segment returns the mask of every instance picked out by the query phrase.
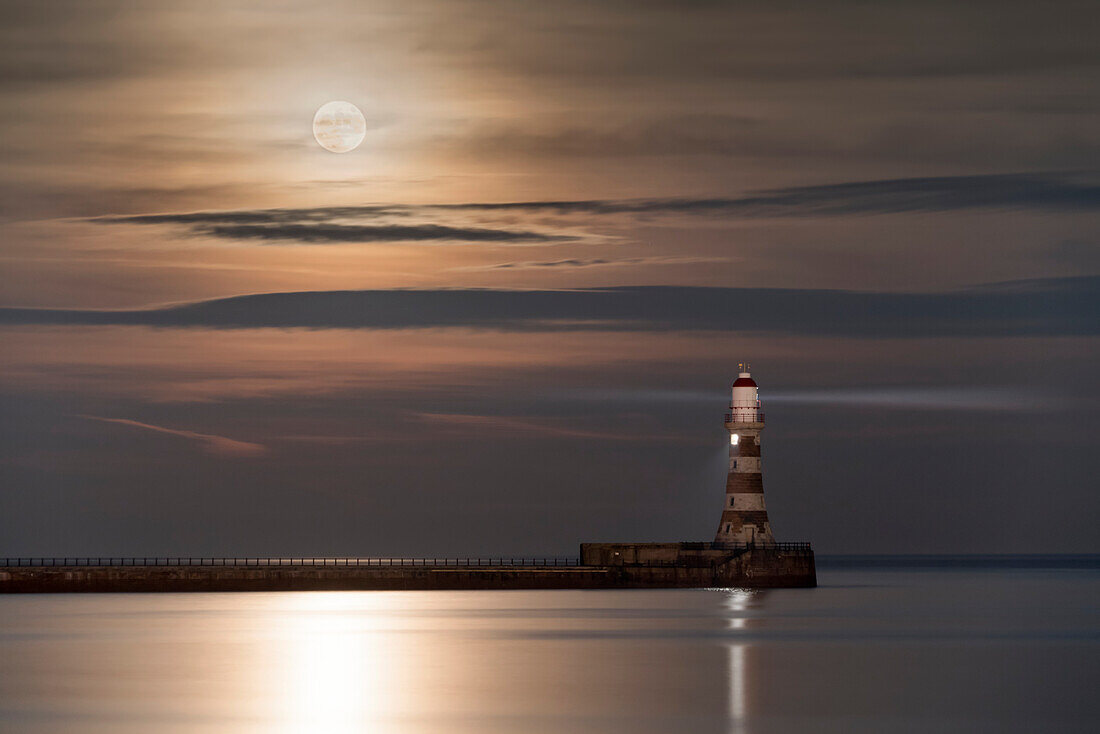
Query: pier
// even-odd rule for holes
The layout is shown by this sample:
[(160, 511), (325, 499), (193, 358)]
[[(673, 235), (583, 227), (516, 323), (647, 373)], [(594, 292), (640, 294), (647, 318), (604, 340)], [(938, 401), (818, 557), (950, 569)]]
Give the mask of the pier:
[(808, 543), (769, 544), (677, 543), (634, 544), (582, 543), (579, 558), (388, 558), (366, 557), (324, 558), (225, 558), (203, 557), (125, 558), (0, 558), (0, 593), (153, 592), (499, 589), (718, 588), (810, 587), (816, 585), (814, 554)]

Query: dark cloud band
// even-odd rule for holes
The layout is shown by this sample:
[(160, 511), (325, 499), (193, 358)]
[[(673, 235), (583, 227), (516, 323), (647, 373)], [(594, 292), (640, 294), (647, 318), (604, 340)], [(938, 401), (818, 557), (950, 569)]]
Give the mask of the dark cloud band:
[(1082, 174), (1006, 174), (991, 175), (891, 179), (765, 190), (746, 197), (722, 198), (558, 201), (470, 204), (454, 205), (440, 208), (490, 211), (539, 210), (565, 214), (610, 214), (709, 213), (748, 218), (823, 216), (947, 211), (984, 208), (1066, 210), (1100, 210), (1100, 184), (1095, 176)]
[(605, 200), (572, 200), (452, 204), (446, 205), (384, 205), (174, 213), (104, 217), (89, 220), (104, 224), (181, 225), (195, 234), (221, 238), (270, 242), (340, 243), (416, 241), (450, 241), (540, 243), (576, 241), (577, 236), (524, 230), (455, 226), (433, 222), (349, 224), (346, 220), (419, 216), (429, 218), (448, 212), (537, 212), (561, 215), (706, 215), (745, 219), (917, 213), (986, 209), (1066, 211), (1100, 211), (1100, 181), (1095, 174), (1026, 173), (1018, 174), (891, 179), (766, 190), (741, 197)]
[(1089, 335), (1100, 335), (1100, 276), (1012, 282), (946, 293), (881, 293), (852, 291), (648, 286), (559, 291), (482, 290), (478, 289), (338, 291), (257, 294), (149, 310), (111, 311), (0, 308), (0, 324), (137, 325), (160, 327), (256, 328), (282, 327), (395, 329), (437, 327), (485, 328), (522, 331), (569, 330), (708, 330), (879, 338)]
[(295, 242), (313, 244), (424, 241), (433, 242), (462, 241), (466, 242), (545, 243), (572, 241), (574, 237), (547, 234), (529, 231), (458, 227), (428, 224), (414, 225), (350, 225), (327, 223), (289, 223), (285, 224), (228, 224), (206, 225), (194, 228), (196, 233), (220, 238), (254, 240), (269, 242)]
[(228, 212), (206, 212), (102, 218), (91, 220), (101, 223), (152, 224), (177, 224), (187, 226), (192, 234), (239, 240), (252, 240), (275, 243), (292, 242), (312, 244), (425, 241), (432, 242), (556, 243), (576, 240), (573, 236), (518, 230), (450, 226), (434, 224), (342, 224), (325, 221), (330, 218), (342, 218), (352, 215), (363, 216), (380, 211), (376, 208), (340, 208), (340, 209), (270, 210)]

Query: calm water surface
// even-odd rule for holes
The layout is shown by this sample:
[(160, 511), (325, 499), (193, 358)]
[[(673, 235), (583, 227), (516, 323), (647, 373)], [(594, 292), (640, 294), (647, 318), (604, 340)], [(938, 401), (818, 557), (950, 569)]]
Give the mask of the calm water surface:
[(45, 595), (0, 597), (0, 732), (264, 732), (448, 734), (467, 732), (1073, 732), (1100, 731), (1100, 571), (1094, 569), (1006, 569), (822, 568), (819, 589), (751, 592), (734, 590), (258, 593), (134, 595)]

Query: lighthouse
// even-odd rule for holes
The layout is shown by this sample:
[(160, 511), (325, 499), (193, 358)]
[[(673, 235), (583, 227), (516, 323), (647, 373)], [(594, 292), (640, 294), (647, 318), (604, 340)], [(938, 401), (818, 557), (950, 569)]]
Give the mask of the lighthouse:
[(760, 404), (758, 386), (751, 376), (748, 364), (739, 364), (739, 374), (732, 386), (730, 410), (725, 417), (725, 426), (729, 434), (729, 464), (724, 505), (715, 541), (719, 543), (745, 543), (757, 545), (774, 544), (774, 538), (768, 519), (763, 493), (760, 438), (764, 427), (764, 415)]

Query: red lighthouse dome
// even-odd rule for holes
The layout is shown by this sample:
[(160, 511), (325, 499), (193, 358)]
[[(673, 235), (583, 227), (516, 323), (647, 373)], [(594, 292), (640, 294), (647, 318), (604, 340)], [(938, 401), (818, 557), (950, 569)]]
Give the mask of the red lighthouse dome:
[(740, 363), (738, 377), (732, 384), (730, 408), (731, 412), (728, 420), (738, 422), (746, 422), (751, 423), (762, 422), (762, 416), (760, 412), (759, 391), (757, 384), (752, 378), (747, 363)]

